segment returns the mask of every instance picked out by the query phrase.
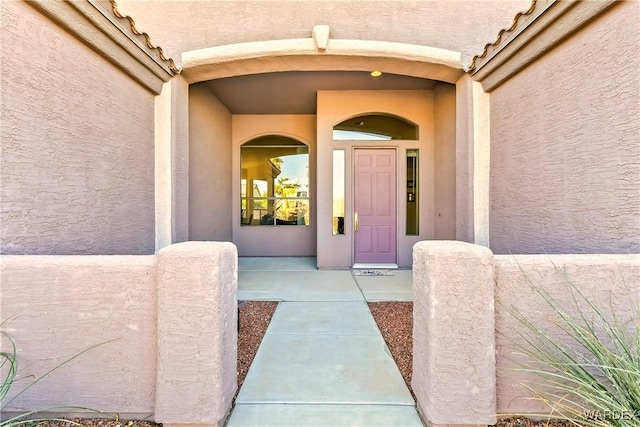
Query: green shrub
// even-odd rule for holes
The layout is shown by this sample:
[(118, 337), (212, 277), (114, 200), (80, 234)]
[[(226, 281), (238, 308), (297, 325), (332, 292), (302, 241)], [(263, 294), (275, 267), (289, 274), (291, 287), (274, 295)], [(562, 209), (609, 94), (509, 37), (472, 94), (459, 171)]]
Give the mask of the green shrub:
[(516, 345), (519, 351), (535, 361), (535, 365), (519, 366), (519, 370), (535, 374), (540, 381), (524, 384), (537, 398), (545, 402), (552, 410), (551, 414), (536, 414), (551, 419), (561, 419), (578, 426), (640, 426), (640, 314), (637, 300), (631, 299), (633, 318), (626, 322), (619, 318), (612, 305), (606, 308), (595, 305), (571, 281), (567, 280), (573, 299), (572, 307), (565, 308), (547, 292), (531, 283), (534, 290), (551, 309), (554, 316), (553, 325), (569, 340), (556, 338), (557, 334), (530, 320), (517, 309), (506, 308), (525, 328), (521, 335), (525, 344)]

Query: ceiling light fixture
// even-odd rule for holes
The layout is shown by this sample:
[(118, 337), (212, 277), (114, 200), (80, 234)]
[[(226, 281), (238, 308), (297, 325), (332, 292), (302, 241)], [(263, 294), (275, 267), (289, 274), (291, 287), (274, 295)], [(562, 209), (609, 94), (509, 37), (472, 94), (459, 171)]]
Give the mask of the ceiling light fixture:
[(383, 72), (375, 70), (377, 71), (373, 71), (369, 74), (374, 77), (378, 77), (382, 75), (382, 73)]

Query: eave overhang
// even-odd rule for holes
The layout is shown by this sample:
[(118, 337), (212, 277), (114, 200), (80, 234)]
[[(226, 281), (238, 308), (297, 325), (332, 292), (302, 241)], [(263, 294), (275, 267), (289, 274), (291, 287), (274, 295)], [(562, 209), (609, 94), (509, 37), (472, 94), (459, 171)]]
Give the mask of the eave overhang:
[(510, 28), (501, 29), (495, 41), (486, 45), (482, 53), (474, 57), (471, 63), (466, 69), (473, 79), (480, 82), (487, 93), (494, 90), (507, 80), (609, 8), (615, 4), (617, 0), (582, 1), (572, 0), (532, 0), (531, 6), (526, 12), (517, 13)]
[(161, 48), (157, 47), (152, 44), (148, 35), (137, 30), (134, 21), (130, 17), (119, 14), (115, 0), (68, 0), (62, 1), (40, 0), (32, 0), (25, 3), (30, 5), (113, 64), (154, 94), (159, 94), (164, 83), (180, 72), (173, 61), (165, 57)]

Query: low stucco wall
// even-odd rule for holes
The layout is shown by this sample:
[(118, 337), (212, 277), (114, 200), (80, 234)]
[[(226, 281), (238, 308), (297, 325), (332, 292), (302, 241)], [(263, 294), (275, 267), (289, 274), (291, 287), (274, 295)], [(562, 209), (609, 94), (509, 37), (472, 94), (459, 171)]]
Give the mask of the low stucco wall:
[[(615, 313), (621, 321), (628, 322), (629, 328), (640, 328), (640, 319), (634, 318), (632, 301), (637, 308), (640, 296), (640, 257), (636, 255), (526, 255), (507, 256), (494, 256), (496, 291), (496, 318), (497, 408), (499, 414), (548, 411), (548, 407), (539, 401), (530, 399), (531, 395), (521, 384), (540, 380), (536, 376), (515, 370), (515, 360), (524, 362), (518, 355), (514, 345), (524, 343), (518, 334), (523, 331), (522, 326), (507, 310), (515, 309), (550, 333), (555, 330), (552, 320), (557, 317), (547, 303), (534, 291), (534, 287), (545, 291), (571, 314), (576, 312), (569, 283), (576, 287), (588, 300), (607, 313)], [(561, 334), (556, 332), (555, 336), (562, 338)]]
[(425, 241), (415, 244), (413, 254), (413, 367), (412, 384), (418, 407), (423, 417), (430, 426), (477, 425), (495, 424), (495, 384), (494, 310), (493, 301), (494, 290), (492, 254), (488, 248), (464, 242), (452, 241)]
[[(496, 416), (529, 413), (550, 413), (550, 408), (531, 394), (523, 385), (541, 381), (537, 375), (515, 369), (519, 363), (531, 364), (536, 361), (526, 359), (517, 346), (526, 343), (521, 335), (526, 329), (512, 314), (515, 309), (548, 333), (569, 345), (576, 345), (552, 323), (558, 317), (536, 289), (546, 292), (569, 313), (578, 313), (571, 292), (572, 286), (605, 313), (613, 313), (632, 330), (640, 327), (640, 319), (634, 317), (640, 298), (640, 255), (494, 255), (486, 247), (460, 242), (443, 242), (429, 241), (416, 244), (414, 248), (413, 284), (414, 294), (414, 354), (412, 384), (422, 416), (432, 425), (475, 425), (493, 423)], [(590, 316), (583, 303), (582, 310)]]
[[(166, 247), (156, 256), (6, 256), (0, 259), (0, 319), (4, 322), (2, 328), (15, 340), (21, 380), (14, 386), (8, 399), (55, 366), (74, 356), (79, 356), (52, 373), (5, 408), (3, 415), (46, 408), (65, 414), (74, 414), (80, 411), (61, 408), (65, 406), (78, 406), (118, 414), (122, 417), (151, 418), (159, 422), (218, 426), (225, 419), (236, 388), (237, 253), (234, 244), (219, 242), (188, 242)], [(2, 350), (7, 352), (9, 343), (5, 339)]]
[[(156, 375), (156, 315), (155, 256), (5, 256), (0, 261), (1, 319), (7, 322), (6, 331), (15, 339), (21, 376), (41, 376), (59, 363), (96, 344), (107, 343), (89, 351), (53, 373), (11, 404), (6, 411), (23, 411), (62, 405), (81, 406), (108, 411), (149, 415), (153, 412)], [(19, 382), (11, 391), (15, 393), (30, 383), (31, 378)]]
[(158, 290), (158, 368), (155, 413), (155, 419), (166, 427), (182, 425), (222, 425), (230, 408), (237, 386), (236, 362), (237, 358), (237, 249), (232, 243), (186, 242), (163, 248), (158, 255), (157, 285)]

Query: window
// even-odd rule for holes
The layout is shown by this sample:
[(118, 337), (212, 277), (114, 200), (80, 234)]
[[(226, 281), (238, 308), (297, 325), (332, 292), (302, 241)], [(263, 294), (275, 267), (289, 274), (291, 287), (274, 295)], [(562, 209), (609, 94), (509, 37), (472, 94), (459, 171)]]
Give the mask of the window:
[(377, 114), (369, 114), (348, 119), (334, 126), (333, 131), (333, 140), (391, 140), (395, 139), (408, 140), (418, 140), (418, 129), (417, 125), (399, 117), (389, 115)]
[(332, 231), (333, 235), (345, 235), (344, 223), (345, 203), (345, 150), (333, 150), (333, 206)]
[(406, 235), (419, 235), (419, 192), (418, 159), (418, 149), (410, 149), (406, 151), (407, 179), (407, 186), (406, 190), (407, 194), (406, 205)]
[(241, 147), (241, 225), (246, 226), (273, 225), (298, 225), (309, 226), (310, 214), (309, 209), (309, 151), (307, 146), (300, 142), (287, 137), (273, 135), (258, 138), (248, 142)]

